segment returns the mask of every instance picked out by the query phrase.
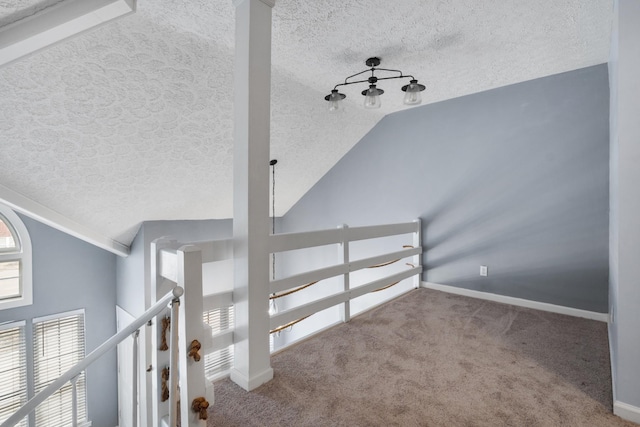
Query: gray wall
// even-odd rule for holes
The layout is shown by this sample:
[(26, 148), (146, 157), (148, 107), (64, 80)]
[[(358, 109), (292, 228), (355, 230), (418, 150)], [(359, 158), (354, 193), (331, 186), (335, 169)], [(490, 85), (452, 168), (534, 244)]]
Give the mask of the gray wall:
[[(114, 334), (116, 329), (115, 311), (116, 293), (116, 256), (108, 252), (26, 217), (20, 215), (30, 235), (32, 244), (33, 276), (33, 305), (0, 311), (0, 323), (7, 321), (27, 320), (27, 342), (32, 341), (32, 318), (85, 308), (86, 350), (88, 354)], [(114, 427), (117, 423), (116, 353), (114, 349), (90, 367), (87, 372), (89, 418), (96, 427)], [(29, 369), (29, 382), (33, 381), (31, 369)], [(32, 360), (31, 352), (27, 357)]]
[[(423, 222), (424, 263), (427, 269), (423, 280), (600, 312), (608, 312), (608, 215), (609, 143), (608, 110), (609, 100), (607, 64), (587, 68), (408, 110), (385, 117), (283, 217), (284, 232), (332, 227), (344, 222), (352, 226), (411, 220), (420, 216)], [(489, 266), (489, 277), (479, 277), (479, 265)]]
[(117, 305), (129, 313), (138, 316), (142, 314), (145, 310), (145, 290), (144, 285), (145, 281), (144, 258), (144, 234), (142, 226), (130, 245), (130, 254), (126, 257), (117, 257), (116, 277), (117, 283)]
[(183, 242), (203, 241), (232, 238), (232, 219), (222, 219), (220, 220), (189, 220), (167, 221), (148, 221), (143, 223), (132, 243), (130, 256), (118, 258), (117, 263), (117, 304), (126, 311), (135, 316), (141, 315), (150, 305), (148, 300), (149, 296), (145, 291), (150, 285), (150, 262), (149, 251), (151, 242), (161, 237), (165, 237)]
[(640, 24), (640, 3), (634, 0), (617, 0), (612, 41), (610, 68), (611, 84), (611, 246), (610, 254), (611, 268), (610, 281), (611, 285), (612, 319), (610, 326), (610, 339), (612, 351), (612, 368), (614, 376), (614, 400), (635, 406), (637, 412), (635, 422), (640, 421), (640, 341), (638, 333), (640, 322), (640, 194), (638, 185), (640, 181), (640, 119), (640, 87), (637, 82), (640, 71)]

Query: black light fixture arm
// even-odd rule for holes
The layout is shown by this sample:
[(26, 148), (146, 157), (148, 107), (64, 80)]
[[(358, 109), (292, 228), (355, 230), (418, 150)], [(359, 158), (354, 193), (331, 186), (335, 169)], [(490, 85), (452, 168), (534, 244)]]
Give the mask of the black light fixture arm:
[[(411, 75), (405, 75), (399, 70), (382, 68), (378, 68), (381, 62), (380, 58), (376, 57), (372, 57), (367, 59), (365, 63), (369, 68), (352, 75), (345, 78), (344, 82), (336, 84), (330, 94), (325, 96), (324, 99), (330, 102), (329, 107), (329, 111), (335, 111), (339, 109), (340, 101), (346, 98), (346, 95), (338, 92), (338, 87), (363, 83), (369, 83), (369, 88), (360, 93), (365, 96), (365, 108), (380, 108), (379, 96), (383, 94), (384, 90), (376, 87), (376, 83), (381, 80), (402, 79), (410, 79), (409, 84), (402, 86), (401, 90), (406, 93), (404, 101), (405, 105), (415, 105), (421, 103), (421, 99), (420, 92), (425, 90), (425, 86), (421, 84)], [(395, 74), (382, 77), (375, 76), (375, 71), (379, 72)], [(370, 72), (370, 76), (365, 79), (361, 77)]]
[[(341, 86), (351, 85), (352, 84), (365, 83), (374, 84), (380, 80), (384, 80), (404, 78), (408, 78), (414, 81), (414, 77), (411, 75), (405, 75), (399, 70), (372, 67), (371, 69), (368, 69), (347, 77), (345, 78), (344, 83), (340, 83), (334, 86), (334, 90)], [(374, 71), (381, 71), (398, 73), (400, 74), (396, 76), (382, 77), (378, 77), (374, 75)], [(371, 76), (364, 80), (349, 81), (350, 79), (371, 71)]]

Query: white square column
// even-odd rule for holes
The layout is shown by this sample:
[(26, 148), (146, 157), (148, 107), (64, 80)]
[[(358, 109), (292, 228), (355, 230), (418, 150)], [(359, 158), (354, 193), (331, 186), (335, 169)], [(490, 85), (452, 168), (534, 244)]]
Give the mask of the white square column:
[(234, 214), (233, 223), (234, 245), (234, 287), (235, 331), (234, 367), (231, 373), (231, 379), (246, 390), (252, 390), (273, 378), (273, 371), (270, 365), (268, 301), (269, 291), (269, 255), (268, 251), (269, 225), (269, 162), (270, 122), (271, 46), (272, 9), (276, 0), (234, 0), (236, 11), (236, 41), (234, 79)]

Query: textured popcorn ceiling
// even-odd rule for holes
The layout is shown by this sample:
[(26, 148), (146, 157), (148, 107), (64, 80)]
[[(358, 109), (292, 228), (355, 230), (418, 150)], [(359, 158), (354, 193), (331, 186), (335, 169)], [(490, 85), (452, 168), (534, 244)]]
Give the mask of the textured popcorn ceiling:
[(0, 3), (0, 28), (11, 23), (18, 21), (63, 1), (64, 0), (3, 0)]
[[(232, 217), (232, 108), (234, 11), (231, 0), (139, 0), (137, 13), (84, 34), (0, 69), (0, 183), (104, 235), (128, 245), (143, 220), (225, 218)], [(422, 97), (425, 104), (608, 61), (612, 12), (612, 0), (479, 1), (475, 0), (430, 1), (418, 0), (276, 0), (274, 11), (272, 82), (272, 158), (277, 158), (277, 215), (282, 215), (385, 115), (403, 109), (401, 82), (383, 82), (382, 110), (363, 110), (360, 85), (345, 88), (347, 108), (338, 115), (329, 114), (323, 96), (347, 76), (366, 68), (363, 61), (370, 56), (381, 56), (383, 67), (399, 69), (418, 78), (427, 88)], [(14, 0), (0, 6), (0, 27), (26, 11), (45, 2)]]

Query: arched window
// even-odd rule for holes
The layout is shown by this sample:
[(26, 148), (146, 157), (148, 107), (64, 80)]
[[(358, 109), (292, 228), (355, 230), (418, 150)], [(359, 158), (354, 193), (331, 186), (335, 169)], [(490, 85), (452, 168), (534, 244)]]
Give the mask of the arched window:
[(32, 275), (31, 252), (31, 241), (27, 230), (20, 218), (9, 208), (0, 203), (0, 309), (13, 308), (32, 304)]

